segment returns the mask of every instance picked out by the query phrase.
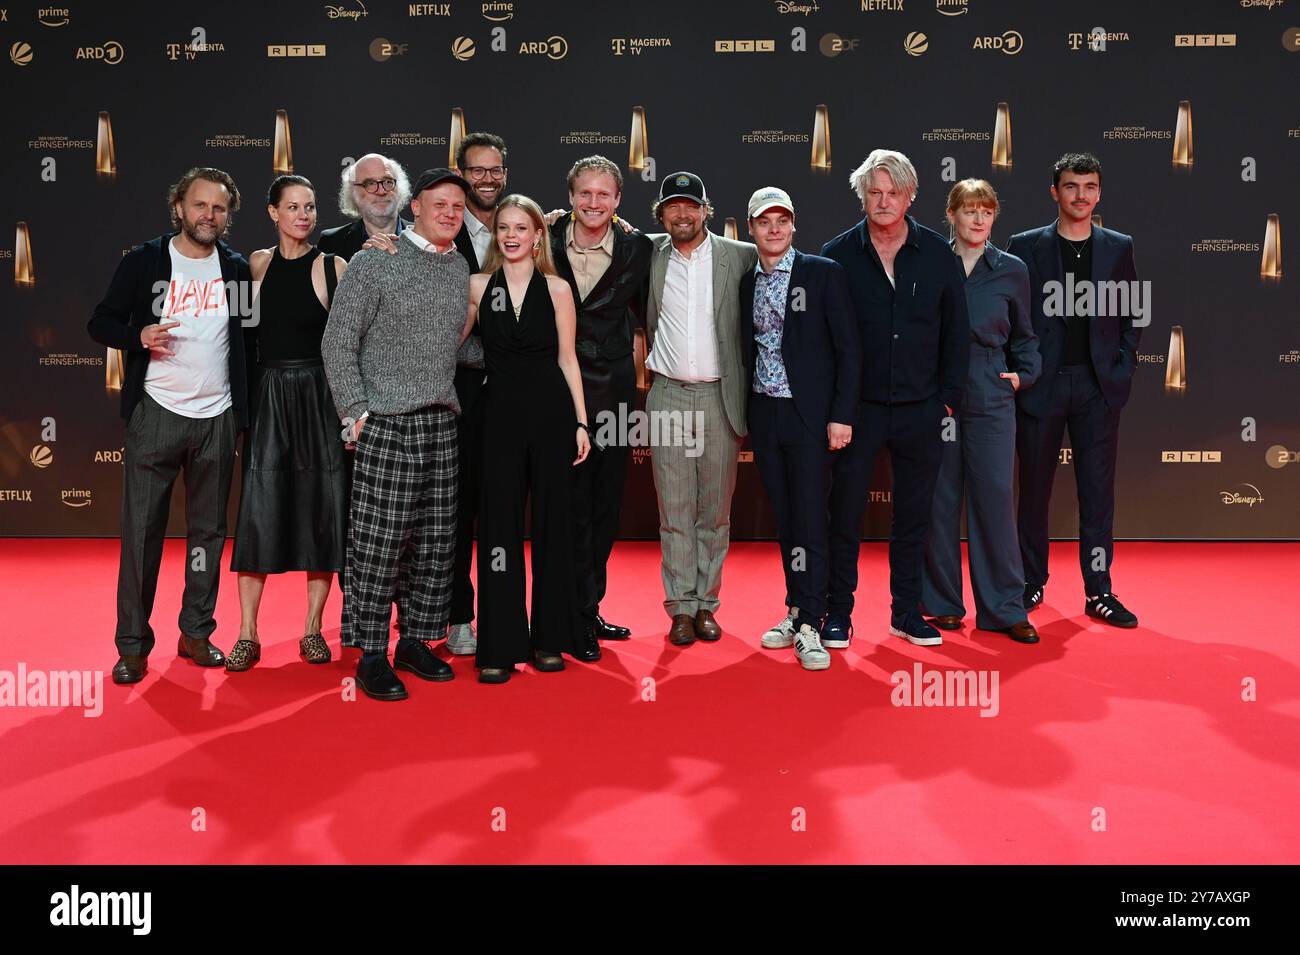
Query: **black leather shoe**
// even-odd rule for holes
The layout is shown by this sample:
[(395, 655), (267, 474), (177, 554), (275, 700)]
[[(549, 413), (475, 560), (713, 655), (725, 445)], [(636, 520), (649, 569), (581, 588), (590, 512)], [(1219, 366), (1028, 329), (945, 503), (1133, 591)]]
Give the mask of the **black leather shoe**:
[(482, 683), (491, 684), (502, 684), (507, 683), (515, 671), (513, 667), (507, 668), (498, 668), (484, 667), (479, 670), (478, 682)]
[(533, 667), (540, 672), (557, 672), (565, 669), (563, 658), (558, 654), (539, 650), (535, 650), (533, 654)]
[(220, 649), (211, 644), (210, 640), (206, 638), (190, 638), (183, 634), (179, 636), (177, 653), (180, 657), (190, 659), (198, 665), (204, 667), (213, 667), (224, 666), (226, 658)]
[(404, 686), (389, 663), (386, 654), (376, 654), (372, 659), (363, 655), (357, 666), (356, 675), (357, 682), (365, 694), (373, 699), (384, 701), (402, 700), (407, 698), (408, 694)]
[(597, 639), (596, 632), (593, 627), (589, 626), (582, 629), (577, 638), (575, 649), (569, 654), (581, 662), (596, 662), (601, 658), (602, 652)]
[(121, 685), (126, 685), (141, 682), (148, 670), (146, 656), (124, 655), (119, 657), (111, 672), (113, 683)]
[(403, 638), (398, 641), (394, 656), (394, 669), (408, 671), (425, 680), (440, 682), (454, 679), (454, 671), (448, 663), (435, 655), (423, 641)]
[(603, 640), (625, 640), (630, 638), (632, 631), (628, 628), (611, 624), (604, 620), (600, 615), (596, 615), (594, 622), (594, 628), (597, 638)]

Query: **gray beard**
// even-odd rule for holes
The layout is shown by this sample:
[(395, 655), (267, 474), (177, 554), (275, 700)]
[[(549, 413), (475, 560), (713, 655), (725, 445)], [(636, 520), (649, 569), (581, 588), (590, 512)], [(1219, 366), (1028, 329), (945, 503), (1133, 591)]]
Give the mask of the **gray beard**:
[(396, 212), (390, 217), (378, 217), (363, 211), (361, 218), (373, 230), (388, 233), (395, 231), (398, 217)]

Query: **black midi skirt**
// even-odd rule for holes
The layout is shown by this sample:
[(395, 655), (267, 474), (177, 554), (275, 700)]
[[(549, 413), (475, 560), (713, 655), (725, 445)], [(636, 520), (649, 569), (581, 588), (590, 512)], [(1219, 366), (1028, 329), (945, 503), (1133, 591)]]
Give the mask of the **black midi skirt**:
[(351, 465), (340, 437), (341, 428), (321, 362), (307, 360), (262, 363), (253, 404), (253, 415), (243, 450), (242, 489), (230, 570), (253, 573), (278, 573), (290, 571), (337, 572), (343, 570), (349, 510)]

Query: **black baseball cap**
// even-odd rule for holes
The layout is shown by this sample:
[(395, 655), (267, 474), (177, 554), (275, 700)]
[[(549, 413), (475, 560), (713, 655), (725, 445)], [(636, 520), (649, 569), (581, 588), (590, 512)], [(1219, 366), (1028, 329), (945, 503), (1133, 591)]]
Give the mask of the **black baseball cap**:
[(708, 200), (704, 185), (701, 178), (692, 173), (682, 171), (671, 175), (662, 180), (659, 201), (660, 205), (674, 198), (687, 198), (703, 206)]
[(424, 190), (445, 182), (452, 182), (459, 186), (468, 197), (470, 190), (470, 184), (452, 169), (444, 167), (438, 167), (425, 170), (419, 175), (413, 187), (412, 198), (417, 198)]

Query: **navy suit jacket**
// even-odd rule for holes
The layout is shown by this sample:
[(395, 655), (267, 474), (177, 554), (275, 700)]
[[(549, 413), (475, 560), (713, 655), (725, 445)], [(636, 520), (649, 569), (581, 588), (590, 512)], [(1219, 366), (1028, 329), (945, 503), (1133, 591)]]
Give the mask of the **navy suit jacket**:
[[(1042, 358), (1042, 370), (1038, 385), (1017, 392), (1019, 410), (1033, 417), (1040, 417), (1047, 413), (1051, 400), (1051, 382), (1058, 371), (1066, 337), (1067, 317), (1045, 315), (1046, 283), (1065, 281), (1057, 234), (1057, 220), (1049, 225), (1017, 234), (1011, 238), (1007, 251), (1023, 260), (1029, 269), (1031, 296), (1031, 318)], [(1121, 409), (1128, 400), (1141, 332), (1130, 316), (1094, 316), (1089, 318), (1089, 354), (1106, 404), (1113, 412)], [(1137, 281), (1132, 238), (1128, 235), (1093, 225), (1092, 230), (1092, 281)]]
[[(781, 352), (796, 411), (812, 433), (823, 434), (829, 422), (851, 425), (857, 423), (860, 397), (861, 353), (857, 319), (844, 268), (837, 261), (796, 251), (791, 272), (782, 333)], [(754, 269), (748, 269), (740, 282), (741, 338), (748, 392), (753, 392), (757, 347), (754, 338), (753, 308), (756, 279)], [(802, 290), (803, 310), (793, 308), (797, 291)]]

